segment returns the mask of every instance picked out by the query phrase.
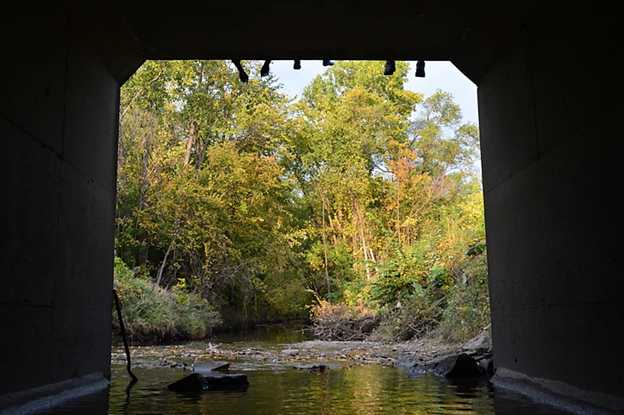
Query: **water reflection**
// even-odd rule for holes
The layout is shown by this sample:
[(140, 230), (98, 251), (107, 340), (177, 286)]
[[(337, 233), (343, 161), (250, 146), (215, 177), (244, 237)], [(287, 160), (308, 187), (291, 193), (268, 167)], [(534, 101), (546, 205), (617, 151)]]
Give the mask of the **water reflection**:
[(550, 408), (540, 407), (512, 394), (494, 392), (486, 382), (465, 380), (451, 382), (428, 375), (418, 379), (409, 378), (405, 370), (377, 365), (363, 366), (348, 370), (333, 369), (322, 372), (310, 372), (291, 369), (277, 373), (268, 370), (246, 371), (251, 387), (242, 391), (183, 394), (168, 391), (165, 386), (189, 373), (173, 369), (156, 368), (140, 370), (137, 374), (141, 380), (128, 395), (124, 386), (128, 380), (123, 365), (113, 368), (116, 376), (111, 385), (109, 413), (131, 414), (146, 413), (247, 414), (450, 414), (476, 414), (561, 413)]
[[(110, 407), (111, 413), (193, 413), (230, 414), (424, 414), (436, 413), (447, 414), (460, 412), (465, 413), (494, 413), (492, 395), (484, 384), (462, 385), (463, 390), (472, 397), (460, 394), (454, 385), (445, 384), (431, 376), (415, 379), (408, 378), (404, 370), (372, 365), (348, 370), (334, 369), (319, 373), (296, 370), (286, 371), (277, 374), (267, 371), (246, 371), (251, 385), (247, 391), (227, 393), (221, 392), (194, 394), (179, 394), (163, 390), (167, 383), (179, 377), (180, 374), (162, 368), (158, 377), (145, 373), (140, 378), (146, 383), (137, 385), (129, 404), (119, 392), (117, 383), (125, 377), (121, 371), (117, 371), (119, 378), (115, 379), (111, 388)], [(151, 384), (160, 384), (161, 389), (157, 391), (148, 386), (147, 378)]]
[[(325, 414), (329, 415), (418, 414), (562, 414), (552, 408), (536, 405), (518, 395), (494, 390), (486, 380), (459, 379), (455, 380), (440, 379), (430, 375), (419, 378), (411, 378), (405, 369), (378, 364), (348, 365), (342, 361), (323, 361), (330, 369), (321, 372), (295, 369), (294, 365), (301, 362), (290, 362), (286, 359), (271, 363), (263, 362), (252, 354), (234, 354), (232, 373), (246, 373), (250, 384), (249, 388), (241, 390), (183, 394), (167, 390), (166, 386), (190, 374), (190, 371), (160, 366), (161, 358), (172, 350), (163, 346), (142, 354), (138, 348), (133, 371), (140, 381), (132, 385), (123, 362), (114, 360), (112, 366), (113, 378), (109, 389), (44, 413), (51, 414), (248, 414)], [(281, 351), (292, 341), (305, 340), (300, 334), (293, 337), (292, 332), (285, 331), (278, 336), (267, 336), (265, 331), (244, 338), (218, 338), (219, 347), (235, 350), (251, 349)], [(185, 348), (207, 348), (207, 343), (189, 343)], [(188, 358), (192, 363), (193, 355), (189, 352)]]

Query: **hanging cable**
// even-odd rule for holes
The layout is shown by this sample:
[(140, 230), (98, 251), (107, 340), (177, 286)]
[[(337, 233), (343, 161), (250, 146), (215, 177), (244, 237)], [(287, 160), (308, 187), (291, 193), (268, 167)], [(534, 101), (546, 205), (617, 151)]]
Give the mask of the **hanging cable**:
[(393, 75), (396, 70), (395, 60), (386, 60), (385, 68), (384, 71), (384, 75)]
[(248, 76), (242, 65), (240, 60), (232, 60), (233, 63), (238, 70), (239, 72), (239, 78), (241, 82), (246, 83), (248, 82)]
[(133, 373), (131, 369), (131, 361), (130, 352), (122, 316), (121, 312), (121, 308), (119, 299), (115, 289), (113, 289), (113, 295), (117, 311), (118, 318), (125, 349), (127, 361), (127, 370), (130, 376), (135, 383), (139, 380)]
[(270, 71), (270, 66), (271, 60), (265, 60), (263, 65), (261, 69), (261, 74), (260, 72), (261, 77), (264, 77), (269, 75)]
[(418, 60), (416, 66), (416, 71), (415, 76), (424, 78), (425, 76), (425, 61), (421, 60)]

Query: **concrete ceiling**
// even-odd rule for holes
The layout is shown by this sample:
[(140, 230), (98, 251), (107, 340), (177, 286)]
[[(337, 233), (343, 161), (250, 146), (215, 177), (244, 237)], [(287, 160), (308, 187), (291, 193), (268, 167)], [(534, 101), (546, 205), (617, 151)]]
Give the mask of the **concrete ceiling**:
[(66, 0), (64, 4), (70, 16), (113, 72), (122, 80), (136, 68), (139, 54), (143, 59), (279, 59), (419, 60), (452, 60), (469, 78), (478, 83), (494, 60), (513, 38), (536, 6), (537, 1), (453, 0), (404, 0), (371, 2), (322, 0), (281, 2), (273, 1), (123, 0), (96, 1)]

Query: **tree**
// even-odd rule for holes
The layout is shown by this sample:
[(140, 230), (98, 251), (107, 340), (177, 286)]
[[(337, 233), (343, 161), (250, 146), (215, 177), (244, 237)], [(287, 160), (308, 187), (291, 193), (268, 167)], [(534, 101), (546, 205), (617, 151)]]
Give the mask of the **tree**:
[(128, 264), (140, 266), (158, 284), (171, 287), (183, 279), (187, 288), (200, 292), (218, 306), (233, 307), (245, 315), (253, 303), (258, 305), (253, 313), (260, 313), (262, 301), (257, 301), (258, 294), (266, 290), (263, 281), (268, 269), (274, 274), (289, 261), (294, 261), (297, 256), (291, 254), (291, 187), (277, 161), (278, 143), (287, 128), (286, 106), (289, 101), (278, 92), (274, 79), (252, 79), (247, 86), (240, 83), (234, 70), (224, 61), (179, 61), (175, 62), (147, 62), (122, 89), (124, 108), (121, 121), (123, 157), (119, 157), (117, 252)]
[(310, 214), (309, 234), (313, 241), (308, 252), (308, 262), (317, 275), (317, 281), (313, 286), (321, 293), (331, 292), (333, 285), (354, 280), (359, 273), (369, 280), (372, 276), (375, 259), (373, 242), (374, 230), (367, 218), (366, 212), (379, 203), (380, 177), (386, 174), (388, 162), (394, 158), (402, 145), (407, 145), (409, 118), (422, 96), (403, 89), (408, 69), (407, 64), (399, 63), (394, 77), (387, 77), (379, 70), (380, 62), (337, 62), (329, 71), (318, 77), (305, 89), (297, 110), (302, 123), (301, 131), (290, 139), (289, 169), (297, 179), (302, 192), (301, 202)]
[[(123, 88), (121, 102), (116, 245), (117, 255), (136, 271), (137, 278), (149, 278), (161, 287), (179, 287), (199, 295), (241, 324), (272, 316), (301, 314), (314, 298), (377, 312), (397, 303), (428, 305), (416, 314), (431, 319), (456, 284), (466, 246), (482, 238), (483, 221), (479, 182), (475, 177), (473, 163), (478, 151), (478, 131), (475, 125), (461, 123), (461, 111), (448, 93), (439, 91), (427, 98), (404, 89), (409, 65), (399, 62), (394, 76), (382, 76), (384, 62), (338, 62), (307, 86), (300, 101), (292, 102), (281, 93), (275, 77), (253, 77), (243, 85), (235, 68), (225, 61), (195, 61), (147, 62)], [(244, 65), (259, 68), (259, 62), (248, 62)]]

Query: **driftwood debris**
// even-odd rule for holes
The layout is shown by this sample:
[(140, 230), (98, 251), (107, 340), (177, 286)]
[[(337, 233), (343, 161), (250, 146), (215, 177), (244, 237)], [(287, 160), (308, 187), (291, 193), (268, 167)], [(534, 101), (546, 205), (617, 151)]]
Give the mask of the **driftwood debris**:
[(329, 318), (316, 322), (313, 328), (313, 335), (321, 340), (332, 341), (359, 341), (364, 340), (380, 325), (380, 319), (372, 316), (363, 317), (358, 319), (351, 319), (341, 316), (336, 316), (333, 318)]

